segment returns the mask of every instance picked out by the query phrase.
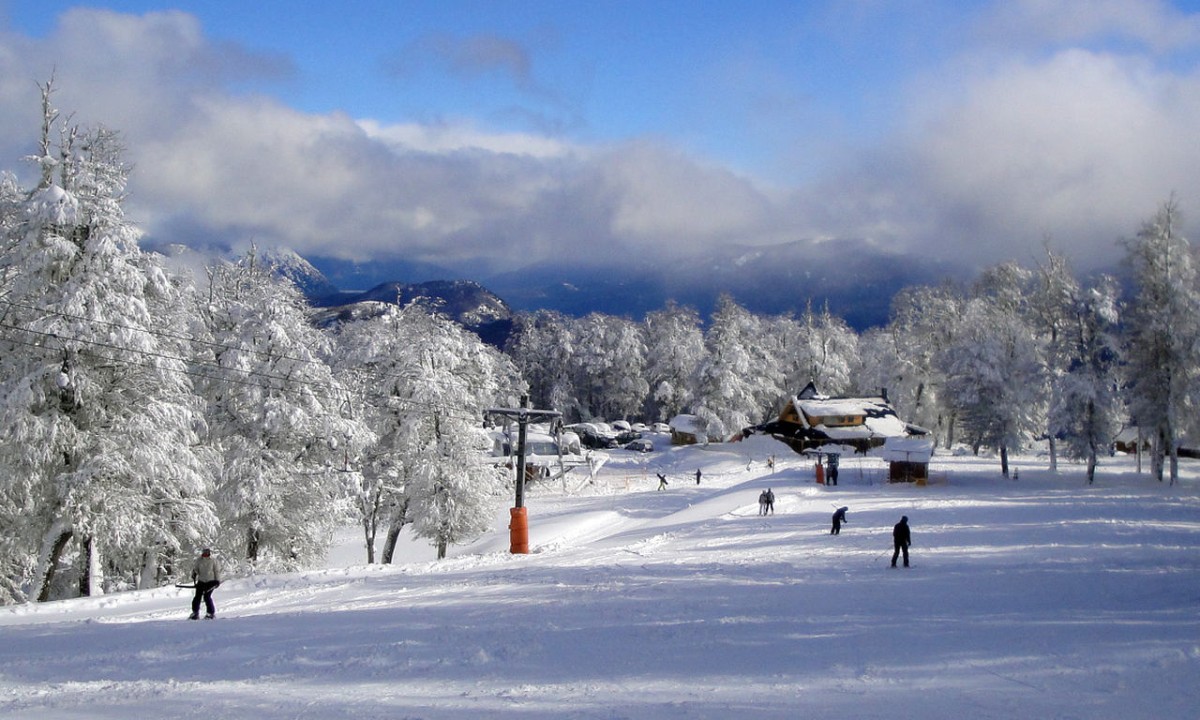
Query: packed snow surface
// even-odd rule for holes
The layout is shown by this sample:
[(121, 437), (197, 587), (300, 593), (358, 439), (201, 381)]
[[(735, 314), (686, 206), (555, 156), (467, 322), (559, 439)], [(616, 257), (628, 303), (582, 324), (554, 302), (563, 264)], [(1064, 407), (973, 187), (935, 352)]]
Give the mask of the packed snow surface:
[[(670, 449), (658, 438), (658, 451), (644, 455), (615, 450), (593, 483), (577, 473), (527, 490), (531, 553), (508, 553), (507, 508), (500, 508), (495, 531), (437, 563), (432, 548), (413, 540), (396, 566), (368, 566), (355, 532), (347, 531), (322, 571), (228, 579), (217, 592), (218, 620), (187, 622), (191, 591), (170, 588), (0, 609), (0, 718), (266, 718), (546, 719), (965, 718), (1111, 719), (1200, 718), (1200, 462), (1184, 460), (1179, 485), (1156, 482), (1129, 457), (1106, 458), (1095, 484), (1087, 487), (1081, 466), (1065, 465), (1051, 474), (1045, 456), (1017, 457), (1018, 480), (1002, 478), (997, 459), (935, 455), (928, 485), (887, 484), (880, 460), (843, 457), (839, 487), (816, 485), (811, 462), (768, 440)], [(912, 568), (890, 568), (891, 528), (905, 514), (913, 530)], [(776, 493), (775, 515), (758, 516), (757, 496), (768, 486)], [(851, 508), (840, 536), (829, 535), (831, 513), (841, 504)], [(668, 475), (669, 488), (657, 492), (657, 472)]]

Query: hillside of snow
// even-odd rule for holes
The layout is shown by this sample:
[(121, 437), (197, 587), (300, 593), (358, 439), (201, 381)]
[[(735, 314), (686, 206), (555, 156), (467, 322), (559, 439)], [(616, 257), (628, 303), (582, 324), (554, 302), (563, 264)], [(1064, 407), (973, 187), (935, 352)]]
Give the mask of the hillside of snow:
[[(1156, 482), (1129, 457), (1105, 458), (1094, 486), (1085, 486), (1082, 466), (1064, 465), (1050, 474), (1045, 457), (1017, 457), (1018, 480), (1001, 478), (997, 459), (936, 455), (929, 485), (887, 484), (879, 460), (845, 457), (836, 489), (815, 484), (810, 462), (766, 438), (731, 445), (670, 448), (643, 455), (616, 450), (593, 481), (577, 471), (561, 482), (529, 486), (530, 555), (508, 554), (507, 507), (498, 512), (496, 530), (438, 563), (424, 542), (409, 541), (397, 566), (367, 566), (356, 533), (348, 528), (322, 571), (228, 579), (217, 592), (218, 620), (187, 622), (190, 591), (171, 588), (0, 609), (0, 718), (216, 718), (598, 719), (995, 718), (1190, 718), (1200, 714), (1200, 461), (1184, 460), (1179, 486)], [(912, 568), (889, 568), (891, 527), (906, 514), (913, 529)], [(760, 517), (756, 497), (767, 486), (777, 495), (775, 515)], [(830, 514), (841, 504), (850, 508), (841, 536), (829, 535)], [(657, 492), (659, 471), (671, 484)]]

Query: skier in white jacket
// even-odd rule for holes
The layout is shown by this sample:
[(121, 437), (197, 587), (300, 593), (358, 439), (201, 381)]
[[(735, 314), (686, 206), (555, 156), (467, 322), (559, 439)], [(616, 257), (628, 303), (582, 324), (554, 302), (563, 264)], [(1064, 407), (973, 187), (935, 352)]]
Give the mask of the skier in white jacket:
[(192, 601), (192, 612), (188, 619), (196, 620), (199, 616), (199, 610), (202, 598), (206, 607), (206, 619), (213, 619), (215, 615), (215, 607), (212, 597), (212, 592), (221, 584), (219, 566), (210, 549), (205, 548), (195, 562), (191, 573), (195, 586), (195, 594)]

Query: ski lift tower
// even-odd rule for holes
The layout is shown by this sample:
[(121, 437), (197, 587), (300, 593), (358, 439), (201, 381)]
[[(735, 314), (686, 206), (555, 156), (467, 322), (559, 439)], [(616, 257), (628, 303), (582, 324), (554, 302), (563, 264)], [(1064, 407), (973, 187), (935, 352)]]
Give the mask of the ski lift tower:
[(520, 408), (491, 408), (487, 410), (488, 414), (500, 415), (516, 421), (518, 425), (518, 433), (515, 496), (515, 506), (511, 509), (510, 530), (510, 554), (528, 554), (528, 529), (527, 512), (524, 506), (524, 487), (526, 471), (526, 447), (527, 427), (529, 423), (560, 417), (561, 413), (557, 411), (534, 409), (529, 408), (529, 399), (527, 395), (522, 395)]

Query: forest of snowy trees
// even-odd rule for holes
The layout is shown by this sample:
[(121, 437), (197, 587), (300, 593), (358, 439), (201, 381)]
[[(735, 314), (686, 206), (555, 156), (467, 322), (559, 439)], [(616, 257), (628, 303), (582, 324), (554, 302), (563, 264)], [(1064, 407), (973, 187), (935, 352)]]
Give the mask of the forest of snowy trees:
[(250, 252), (233, 261), (213, 263), (201, 277), (171, 269), (165, 258), (139, 248), (139, 232), (121, 212), (128, 170), (117, 132), (72, 126), (53, 106), (53, 87), (44, 87), (35, 187), (22, 187), (14, 174), (0, 174), (0, 518), (0, 603), (28, 602), (173, 583), (199, 546), (216, 547), (231, 574), (301, 568), (322, 559), (335, 527), (354, 522), (363, 528), (368, 562), (390, 562), (398, 535), (407, 526), (439, 548), (478, 536), (508, 496), (509, 473), (485, 463), (487, 407), (513, 406), (527, 393), (535, 407), (559, 409), (567, 420), (667, 420), (684, 411), (706, 418), (712, 430), (729, 435), (774, 417), (784, 400), (810, 381), (828, 395), (887, 393), (902, 419), (930, 429), (939, 444), (995, 450), (1006, 474), (1008, 453), (1048, 440), (1052, 465), (1060, 454), (1096, 467), (1123, 426), (1137, 424), (1153, 447), (1152, 471), (1174, 479), (1180, 442), (1197, 432), (1194, 408), (1200, 400), (1200, 285), (1174, 200), (1166, 201), (1126, 245), (1133, 285), (1125, 298), (1112, 277), (1078, 281), (1065, 258), (1050, 250), (1033, 269), (1009, 263), (987, 269), (971, 286), (912, 287), (894, 298), (888, 325), (858, 333), (823, 307), (780, 317), (759, 317), (723, 296), (709, 319), (673, 303), (639, 321), (596, 313), (577, 319), (548, 311), (520, 314), (503, 353), (450, 321), (417, 308), (388, 306), (374, 317), (317, 329), (302, 295)]

